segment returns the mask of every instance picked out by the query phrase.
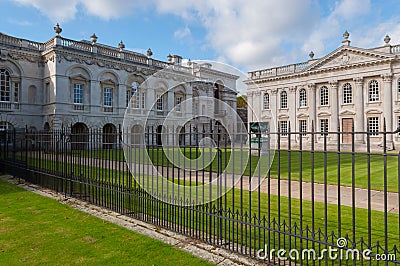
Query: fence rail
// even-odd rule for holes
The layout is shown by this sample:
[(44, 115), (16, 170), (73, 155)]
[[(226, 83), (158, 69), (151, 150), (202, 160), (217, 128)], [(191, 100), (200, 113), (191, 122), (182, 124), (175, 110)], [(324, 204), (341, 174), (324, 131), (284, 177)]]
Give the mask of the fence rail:
[[(285, 264), (328, 265), (389, 265), (400, 264), (400, 218), (399, 214), (400, 196), (400, 153), (388, 149), (393, 132), (289, 132), (264, 132), (227, 134), (218, 124), (214, 127), (188, 125), (184, 128), (146, 127), (142, 132), (135, 127), (127, 131), (106, 132), (93, 130), (82, 132), (71, 129), (56, 130), (48, 132), (29, 132), (21, 130), (0, 131), (0, 164), (2, 171), (27, 181), (112, 210), (253, 258), (270, 265), (283, 263), (281, 259), (286, 258)], [(356, 135), (363, 135), (363, 144), (356, 143)], [(279, 249), (287, 252), (278, 254)], [(353, 262), (345, 260), (350, 257)]]

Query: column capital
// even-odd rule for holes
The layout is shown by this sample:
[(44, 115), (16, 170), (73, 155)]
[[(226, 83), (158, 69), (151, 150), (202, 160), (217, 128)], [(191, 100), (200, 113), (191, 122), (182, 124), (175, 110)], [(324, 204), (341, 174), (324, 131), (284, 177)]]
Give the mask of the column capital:
[(271, 92), (273, 95), (276, 95), (278, 91), (277, 89), (272, 89)]
[(289, 88), (289, 92), (293, 92), (291, 93), (296, 92), (297, 88), (297, 86), (292, 86), (290, 87)]
[(382, 74), (381, 77), (382, 77), (384, 82), (390, 82), (392, 81), (392, 77), (393, 77), (392, 73), (384, 73), (386, 74)]
[(316, 84), (314, 83), (308, 83), (307, 85), (309, 89), (314, 89), (316, 86)]
[(363, 84), (364, 78), (359, 76), (360, 77), (357, 77), (353, 78), (353, 82), (354, 81), (356, 85), (360, 85)]
[(261, 90), (260, 92), (259, 90), (252, 93), (256, 96), (260, 96), (261, 94)]
[(331, 88), (335, 89), (338, 88), (338, 81), (336, 80), (330, 80), (328, 83), (330, 84)]

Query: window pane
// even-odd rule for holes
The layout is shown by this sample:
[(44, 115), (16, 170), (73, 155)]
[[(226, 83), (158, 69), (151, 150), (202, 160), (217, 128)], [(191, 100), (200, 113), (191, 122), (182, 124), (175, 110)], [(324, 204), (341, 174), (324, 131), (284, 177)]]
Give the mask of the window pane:
[(283, 136), (287, 136), (288, 128), (288, 121), (280, 121), (279, 123), (281, 135)]
[(320, 95), (320, 105), (323, 106), (327, 106), (329, 103), (328, 92), (328, 88), (324, 86), (322, 88), (321, 86)]
[(265, 110), (270, 109), (270, 107), (269, 94), (267, 93), (265, 93), (263, 97), (263, 109)]
[(0, 101), (5, 102), (9, 102), (10, 100), (10, 82), (11, 82), (9, 74), (5, 69), (0, 69)]
[(320, 122), (320, 131), (321, 133), (325, 133), (328, 132), (328, 119), (321, 119)]
[(379, 101), (379, 89), (378, 82), (375, 80), (374, 80), (369, 83), (369, 100), (370, 102), (374, 102)]
[(368, 120), (368, 130), (371, 134), (372, 135), (378, 135), (378, 134), (374, 132), (379, 132), (379, 122), (378, 117), (369, 117)]
[(74, 84), (74, 104), (83, 104), (83, 84)]
[(307, 106), (307, 94), (305, 89), (301, 89), (299, 93), (299, 105), (300, 107), (304, 107)]
[(348, 83), (346, 83), (343, 87), (343, 103), (347, 104), (352, 103), (352, 88), (350, 84)]
[(281, 109), (286, 109), (287, 107), (287, 94), (284, 90), (281, 94)]
[(19, 83), (14, 83), (14, 102), (17, 103), (19, 102)]
[(163, 109), (163, 95), (157, 95), (156, 109), (160, 111), (164, 110)]
[(112, 89), (113, 88), (104, 88), (103, 103), (103, 105), (108, 107), (112, 107), (113, 98)]

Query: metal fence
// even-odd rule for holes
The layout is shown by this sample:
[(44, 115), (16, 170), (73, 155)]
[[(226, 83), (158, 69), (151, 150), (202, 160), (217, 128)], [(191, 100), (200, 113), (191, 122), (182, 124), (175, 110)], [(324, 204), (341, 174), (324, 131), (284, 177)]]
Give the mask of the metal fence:
[(217, 127), (213, 129), (190, 126), (183, 128), (158, 128), (148, 127), (142, 132), (107, 132), (92, 130), (85, 132), (76, 132), (66, 129), (47, 132), (0, 131), (0, 160), (1, 172), (5, 172), (27, 181), (117, 212), (259, 260), (270, 265), (284, 264), (303, 265), (387, 265), (400, 264), (400, 218), (399, 214), (400, 196), (400, 155), (393, 147), (393, 141), (399, 136), (395, 132), (291, 132), (289, 127), (288, 132), (264, 132), (228, 134)]

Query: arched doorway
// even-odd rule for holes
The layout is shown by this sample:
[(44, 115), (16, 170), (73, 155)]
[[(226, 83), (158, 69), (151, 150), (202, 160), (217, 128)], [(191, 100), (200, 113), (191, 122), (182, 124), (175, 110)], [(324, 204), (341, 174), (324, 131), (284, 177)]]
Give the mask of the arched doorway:
[(71, 131), (71, 149), (76, 150), (82, 150), (86, 149), (88, 145), (89, 135), (89, 130), (87, 126), (83, 123), (76, 123), (72, 126)]
[(108, 123), (103, 126), (103, 149), (111, 149), (116, 148), (117, 138), (117, 130), (116, 126), (110, 123)]
[(144, 131), (142, 126), (140, 125), (134, 125), (131, 129), (131, 144), (135, 146), (135, 147), (143, 144), (143, 137)]

